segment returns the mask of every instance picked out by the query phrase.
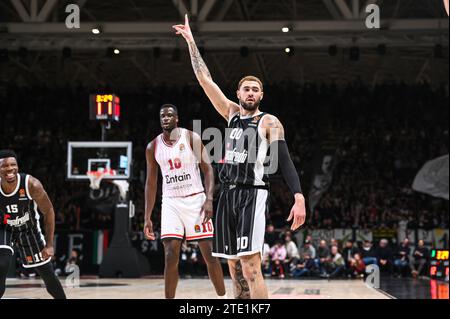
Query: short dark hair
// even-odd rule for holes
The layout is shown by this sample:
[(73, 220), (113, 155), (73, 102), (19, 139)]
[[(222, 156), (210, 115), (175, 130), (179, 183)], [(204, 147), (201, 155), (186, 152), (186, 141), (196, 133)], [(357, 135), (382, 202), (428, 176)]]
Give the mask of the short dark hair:
[(178, 114), (178, 109), (175, 105), (171, 104), (164, 104), (160, 107), (160, 111), (167, 108), (173, 108), (176, 114)]
[(13, 157), (11, 158), (16, 158), (17, 160), (17, 154), (12, 150), (4, 149), (6, 150), (0, 150), (0, 159), (10, 158)]
[(248, 76), (246, 76), (240, 80), (238, 85), (238, 89), (239, 91), (242, 85), (245, 81), (252, 81), (257, 82), (260, 86), (261, 91), (263, 91), (263, 85), (262, 81), (258, 78), (254, 76), (250, 75)]

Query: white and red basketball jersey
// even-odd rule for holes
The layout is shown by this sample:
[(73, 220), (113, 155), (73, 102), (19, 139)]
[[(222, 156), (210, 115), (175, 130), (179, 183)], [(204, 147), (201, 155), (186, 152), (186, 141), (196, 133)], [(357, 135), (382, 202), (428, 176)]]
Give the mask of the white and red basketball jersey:
[(202, 181), (199, 168), (198, 161), (191, 147), (190, 142), (189, 131), (180, 127), (180, 136), (177, 142), (172, 145), (168, 145), (163, 138), (163, 134), (160, 134), (155, 140), (155, 157), (161, 169), (163, 181), (163, 197), (185, 197), (204, 192)]

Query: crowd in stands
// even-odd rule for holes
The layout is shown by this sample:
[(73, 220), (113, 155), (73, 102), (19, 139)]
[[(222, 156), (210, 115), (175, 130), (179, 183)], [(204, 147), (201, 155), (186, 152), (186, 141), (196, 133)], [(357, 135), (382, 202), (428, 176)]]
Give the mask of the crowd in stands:
[(381, 272), (390, 276), (407, 277), (427, 276), (428, 272), (430, 252), (423, 240), (419, 240), (415, 247), (411, 246), (407, 237), (398, 245), (391, 243), (386, 239), (382, 239), (377, 243), (367, 240), (356, 242), (350, 240), (340, 241), (332, 238), (329, 243), (325, 239), (320, 240), (318, 245), (315, 245), (312, 237), (308, 235), (302, 243), (297, 243), (295, 238), (289, 230), (282, 232), (277, 232), (272, 225), (268, 225), (264, 247), (262, 271), (266, 277), (289, 278), (363, 278), (367, 275), (365, 266), (372, 265), (377, 265)]
[[(448, 154), (448, 91), (444, 88), (433, 90), (426, 85), (412, 86), (400, 84), (378, 86), (373, 89), (363, 86), (354, 85), (342, 90), (334, 91), (331, 87), (320, 91), (322, 96), (332, 96), (331, 113), (331, 124), (326, 135), (322, 141), (330, 139), (335, 141), (334, 166), (332, 184), (319, 203), (311, 213), (307, 222), (308, 228), (324, 229), (345, 228), (356, 228), (369, 229), (406, 227), (412, 229), (448, 228), (449, 209), (448, 202), (415, 192), (411, 188), (412, 182), (418, 171), (426, 161)], [(282, 227), (285, 211), (277, 203), (289, 203), (289, 193), (285, 187), (277, 184), (273, 189), (275, 193), (274, 206), (276, 220), (272, 220), (277, 228)], [(330, 100), (322, 98), (321, 103), (330, 103)]]
[[(312, 172), (308, 170), (325, 139), (335, 140), (335, 162), (332, 185), (312, 212), (308, 212), (307, 229), (355, 228), (372, 229), (380, 227), (395, 228), (406, 223), (408, 228), (448, 228), (449, 207), (447, 201), (416, 193), (410, 189), (415, 174), (426, 161), (448, 153), (448, 87), (433, 88), (427, 85), (383, 84), (372, 88), (355, 82), (342, 89), (330, 84), (311, 84), (280, 83), (266, 85), (262, 109), (279, 117), (284, 125), (290, 150), (301, 177), (306, 196)], [(57, 229), (79, 230), (84, 229), (110, 229), (113, 223), (112, 214), (98, 214), (85, 203), (89, 193), (88, 183), (66, 181), (66, 165), (67, 141), (100, 140), (100, 124), (88, 120), (88, 90), (83, 88), (63, 88), (59, 89), (7, 87), (1, 94), (0, 148), (12, 148), (18, 153), (21, 170), (34, 175), (42, 181), (55, 206)], [(139, 231), (143, 229), (145, 169), (145, 150), (147, 143), (160, 133), (158, 113), (159, 105), (169, 102), (179, 106), (180, 126), (191, 128), (193, 119), (202, 119), (202, 128), (213, 127), (224, 128), (226, 124), (214, 110), (199, 86), (172, 87), (163, 86), (143, 88), (140, 92), (116, 92), (121, 96), (122, 118), (108, 133), (108, 140), (129, 140), (133, 142), (133, 177), (130, 188), (130, 195), (136, 205), (136, 216), (133, 220), (133, 230)], [(286, 186), (280, 178), (273, 177), (271, 211), (268, 220), (277, 228), (284, 228), (292, 199)], [(155, 205), (154, 222), (157, 230), (160, 221), (159, 202)], [(226, 89), (228, 96), (234, 96), (234, 86)]]
[[(310, 236), (306, 236), (301, 243), (287, 227), (283, 230), (276, 230), (273, 225), (268, 224), (266, 231), (262, 262), (262, 270), (265, 277), (281, 279), (349, 279), (364, 278), (368, 275), (366, 267), (370, 265), (377, 265), (382, 275), (394, 277), (410, 277), (414, 278), (428, 276), (430, 263), (430, 249), (423, 240), (419, 240), (416, 245), (411, 245), (407, 237), (398, 244), (392, 242), (387, 239), (382, 239), (376, 242), (368, 240), (359, 241), (345, 240), (315, 240)], [(182, 245), (179, 267), (181, 276), (187, 278), (207, 275), (206, 265), (202, 257), (197, 243), (184, 241)]]

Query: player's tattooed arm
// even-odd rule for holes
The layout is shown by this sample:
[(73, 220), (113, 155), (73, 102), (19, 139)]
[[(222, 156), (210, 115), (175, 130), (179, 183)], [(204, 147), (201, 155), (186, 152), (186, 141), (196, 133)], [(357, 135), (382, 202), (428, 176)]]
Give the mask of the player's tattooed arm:
[(189, 48), (192, 66), (195, 74), (200, 84), (217, 111), (228, 121), (230, 115), (239, 111), (239, 106), (235, 103), (227, 98), (218, 86), (213, 80), (211, 74), (206, 65), (199, 51), (194, 39), (189, 23), (187, 14), (185, 17), (185, 24), (174, 25), (173, 27), (176, 31), (176, 34), (183, 36), (187, 43)]
[(193, 68), (195, 74), (200, 83), (201, 83), (207, 80), (211, 80), (212, 82), (212, 77), (209, 70), (204, 61), (194, 40), (192, 38), (192, 40), (188, 42), (189, 52), (190, 50), (191, 61)]
[(233, 280), (235, 296), (235, 299), (250, 299), (250, 293), (249, 286), (243, 275), (242, 264), (241, 266), (241, 261), (237, 261), (235, 267), (235, 280)]
[(36, 203), (39, 209), (42, 213), (44, 217), (44, 225), (46, 245), (46, 249), (43, 257), (45, 260), (53, 255), (53, 245), (55, 225), (55, 214), (53, 205), (49, 198), (47, 193), (44, 188), (41, 182), (37, 179), (31, 176), (30, 177), (28, 183), (29, 193), (32, 198)]
[(285, 140), (285, 133), (284, 128), (282, 124), (277, 117), (276, 117), (272, 115), (266, 115), (263, 119), (262, 125), (261, 126), (265, 132), (266, 136), (266, 137), (269, 141), (269, 143), (280, 140)]
[(174, 25), (173, 27), (176, 31), (176, 35), (182, 35), (186, 41), (188, 45), (190, 53), (191, 61), (193, 68), (195, 74), (200, 83), (209, 80), (213, 80), (210, 73), (200, 53), (196, 44), (190, 27), (189, 20), (187, 15), (185, 15), (185, 24)]
[(152, 240), (156, 239), (153, 229), (153, 225), (151, 219), (152, 212), (155, 204), (157, 188), (158, 172), (158, 165), (155, 158), (155, 150), (156, 144), (155, 140), (148, 144), (146, 151), (147, 173), (145, 188), (145, 215), (144, 234), (147, 239)]

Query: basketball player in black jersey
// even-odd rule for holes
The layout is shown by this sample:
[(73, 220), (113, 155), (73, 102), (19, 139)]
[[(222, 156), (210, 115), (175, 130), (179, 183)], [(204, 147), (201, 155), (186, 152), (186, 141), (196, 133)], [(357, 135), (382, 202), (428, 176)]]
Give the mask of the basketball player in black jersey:
[[(9, 150), (0, 150), (0, 298), (4, 295), (7, 273), (11, 262), (15, 247), (19, 249), (24, 268), (34, 268), (45, 283), (48, 292), (54, 299), (66, 299), (65, 294), (60, 282), (54, 273), (51, 259), (54, 254), (53, 242), (55, 222), (55, 215), (52, 203), (39, 180), (29, 175), (19, 173), (16, 153)], [(44, 222), (45, 238), (42, 234), (39, 219), (39, 211), (44, 215)]]
[(196, 46), (186, 14), (185, 24), (175, 25), (176, 34), (183, 36), (188, 44), (193, 68), (197, 79), (215, 108), (228, 123), (225, 142), (225, 156), (218, 176), (223, 187), (220, 193), (215, 220), (214, 256), (226, 258), (234, 284), (235, 298), (268, 299), (268, 293), (261, 271), (261, 257), (264, 239), (266, 213), (268, 213), (268, 176), (264, 169), (264, 162), (270, 146), (271, 156), (277, 153), (277, 162), (285, 180), (293, 194), (295, 201), (287, 221), (294, 220), (290, 229), (295, 230), (304, 224), (306, 216), (305, 201), (301, 188), (298, 174), (292, 161), (284, 137), (284, 129), (280, 121), (274, 116), (260, 111), (259, 106), (263, 96), (263, 85), (258, 78), (251, 76), (243, 78), (239, 83), (237, 94), (239, 105), (228, 99), (213, 80)]

